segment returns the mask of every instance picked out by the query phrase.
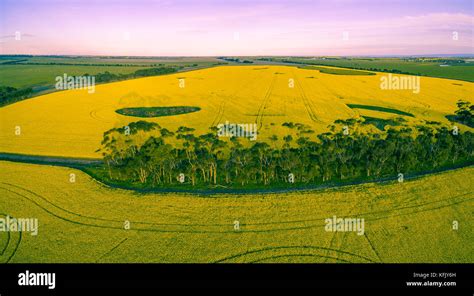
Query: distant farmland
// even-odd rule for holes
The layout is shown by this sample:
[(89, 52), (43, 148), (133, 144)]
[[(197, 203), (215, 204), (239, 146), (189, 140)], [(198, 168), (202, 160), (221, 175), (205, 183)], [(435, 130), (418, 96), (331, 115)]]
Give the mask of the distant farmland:
[[(325, 132), (336, 119), (347, 119), (365, 116), (388, 120), (402, 115), (409, 125), (422, 124), (426, 121), (439, 121), (449, 126), (452, 124), (444, 117), (455, 112), (457, 100), (470, 100), (474, 91), (474, 83), (463, 82), (461, 86), (451, 80), (421, 77), (421, 93), (415, 94), (410, 90), (385, 91), (380, 88), (380, 77), (386, 74), (366, 75), (336, 75), (322, 73), (318, 71), (285, 66), (250, 66), (225, 66), (155, 77), (150, 77), (98, 85), (94, 94), (89, 94), (84, 90), (71, 90), (52, 93), (0, 108), (0, 115), (3, 123), (0, 127), (0, 151), (5, 152), (55, 156), (100, 157), (97, 152), (104, 132), (115, 127), (122, 127), (141, 118), (121, 115), (115, 111), (123, 108), (188, 106), (199, 107), (201, 111), (180, 115), (146, 119), (174, 131), (183, 124), (195, 129), (197, 133), (205, 133), (220, 123), (256, 123), (259, 129), (259, 139), (266, 141), (274, 134), (283, 137), (289, 130), (281, 125), (286, 122), (299, 122), (309, 126), (318, 133)], [(399, 114), (381, 112), (373, 108), (357, 109), (349, 108), (350, 104), (379, 107), (399, 110)], [(22, 126), (22, 137), (14, 136), (15, 126)], [(288, 87), (289, 78), (294, 80), (294, 88)], [(185, 82), (185, 88), (179, 88), (180, 78)], [(369, 125), (365, 128), (373, 128), (376, 132), (376, 127)], [(406, 112), (414, 116), (403, 116)]]
[[(446, 58), (377, 58), (342, 58), (332, 57), (325, 58), (318, 57), (314, 58), (261, 58), (266, 61), (285, 62), (312, 65), (319, 65), (358, 69), (363, 70), (382, 71), (415, 75), (427, 76), (461, 80), (474, 82), (474, 63), (468, 59)], [(457, 61), (467, 61), (464, 64)]]

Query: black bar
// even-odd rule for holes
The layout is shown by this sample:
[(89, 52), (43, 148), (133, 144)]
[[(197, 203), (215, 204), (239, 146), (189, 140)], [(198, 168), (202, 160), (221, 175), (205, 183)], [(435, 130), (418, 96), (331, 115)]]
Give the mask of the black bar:
[[(464, 291), (463, 295), (474, 295), (474, 264), (260, 264), (256, 265), (244, 264), (106, 264), (5, 264), (0, 266), (0, 295), (17, 295), (11, 293), (21, 293), (30, 291), (39, 292), (51, 295), (69, 291), (80, 291), (85, 293), (101, 290), (133, 290), (148, 289), (160, 291), (165, 287), (179, 288), (191, 285), (195, 288), (210, 288), (217, 281), (221, 281), (220, 285), (242, 288), (249, 284), (263, 288), (304, 287), (310, 287), (314, 289), (329, 288), (335, 290), (385, 290), (401, 290), (432, 295), (439, 292), (448, 295), (458, 295), (452, 291)], [(18, 286), (19, 274), (27, 271), (31, 273), (55, 273), (55, 289), (50, 289), (46, 286)], [(455, 282), (455, 286), (438, 287), (434, 286), (408, 287), (407, 282)], [(429, 275), (426, 279), (414, 277), (414, 273)], [(439, 277), (443, 273), (452, 275), (446, 278)]]

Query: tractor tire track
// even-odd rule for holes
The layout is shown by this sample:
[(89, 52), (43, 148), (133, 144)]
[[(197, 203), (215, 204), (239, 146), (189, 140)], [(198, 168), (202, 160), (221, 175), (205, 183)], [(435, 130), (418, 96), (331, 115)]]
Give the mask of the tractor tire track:
[[(57, 205), (41, 195), (40, 195), (35, 192), (17, 185), (12, 184), (4, 182), (0, 182), (0, 184), (8, 185), (27, 192), (39, 198), (48, 204), (60, 210), (73, 215), (83, 218), (98, 220), (106, 222), (117, 223), (122, 223), (126, 220), (107, 219), (93, 216), (89, 216), (77, 213), (66, 209)], [(133, 223), (149, 225), (158, 226), (210, 226), (207, 224), (191, 224), (169, 223), (158, 223), (150, 222), (134, 221)], [(227, 226), (230, 224), (214, 224), (214, 226)], [(5, 189), (7, 188), (2, 188)]]
[[(18, 238), (15, 243), (14, 240), (10, 231), (6, 231), (7, 236), (7, 240), (5, 245), (3, 249), (0, 254), (0, 258), (4, 257), (5, 256), (9, 254), (5, 254), (10, 247), (11, 247), (14, 242), (15, 245), (13, 251), (3, 263), (9, 263), (15, 255), (19, 248), (22, 240), (22, 232), (20, 231), (14, 232), (18, 234)], [(8, 215), (0, 212), (0, 216), (4, 216), (6, 217), (10, 215)]]
[(6, 261), (5, 263), (9, 263), (13, 258), (16, 254), (20, 246), (22, 239), (22, 232), (20, 231), (18, 232), (19, 236), (18, 240), (17, 240), (15, 248), (12, 253)]
[(310, 253), (306, 254), (297, 254), (279, 255), (267, 257), (252, 261), (246, 262), (244, 263), (251, 263), (249, 264), (256, 263), (260, 263), (267, 260), (271, 259), (275, 259), (291, 257), (318, 257), (322, 258), (331, 259), (345, 263), (354, 263), (354, 262), (338, 258), (338, 257), (327, 256), (315, 254), (311, 254)]
[(10, 236), (10, 232), (6, 232), (7, 238), (5, 244), (5, 245), (0, 253), (0, 257), (3, 256), (8, 247), (8, 245), (10, 242), (11, 237)]
[[(0, 189), (2, 189), (17, 195), (31, 202), (47, 213), (57, 218), (77, 225), (88, 226), (106, 229), (124, 230), (123, 224), (126, 219), (122, 220), (116, 220), (100, 218), (82, 215), (62, 208), (50, 202), (46, 199), (36, 194), (34, 195), (40, 197), (43, 201), (59, 210), (59, 211), (74, 216), (72, 218), (66, 217), (60, 213), (56, 213), (42, 205), (28, 196), (1, 186)], [(232, 223), (224, 224), (180, 224), (176, 223), (174, 224), (130, 221), (131, 225), (141, 225), (142, 228), (133, 228), (126, 231), (146, 231), (150, 232), (173, 233), (235, 233)], [(244, 232), (268, 232), (286, 230), (295, 230), (307, 228), (308, 227), (292, 227), (294, 228), (281, 229), (247, 230)], [(146, 228), (142, 225), (151, 226), (174, 226), (184, 228), (182, 229), (166, 229)], [(225, 227), (230, 230), (212, 230), (208, 229), (200, 230), (193, 230), (193, 228), (221, 228)], [(93, 220), (97, 221), (81, 221), (82, 218)], [(105, 225), (97, 223), (99, 222), (105, 222), (112, 222)], [(273, 224), (279, 224), (277, 222)]]
[[(4, 255), (4, 254), (7, 249), (10, 242), (11, 237), (10, 236), (10, 232), (8, 231), (5, 232), (7, 236), (6, 242), (4, 247), (0, 253), (0, 257)], [(0, 216), (8, 217), (7, 216), (9, 215), (1, 213), (0, 212)]]
[[(122, 226), (125, 220), (117, 220), (88, 216), (76, 213), (60, 207), (41, 196), (35, 193), (30, 193), (42, 199), (47, 204), (54, 207), (61, 212), (64, 212), (76, 218), (79, 221), (72, 220), (72, 218), (68, 218), (54, 212), (25, 195), (1, 186), (0, 189), (2, 189), (22, 197), (31, 202), (44, 211), (51, 215), (62, 220), (79, 225), (89, 226), (101, 228), (123, 230)], [(218, 227), (227, 226), (231, 228), (232, 223), (226, 224), (218, 224), (214, 225), (210, 224), (203, 224), (199, 225), (197, 224), (161, 223), (145, 222), (129, 221), (133, 225), (141, 225), (141, 224), (149, 226), (161, 226), (194, 227), (198, 226), (211, 227)], [(145, 228), (139, 229), (132, 229), (138, 231), (145, 231), (168, 232), (179, 232), (202, 233), (223, 233), (227, 231), (196, 231), (174, 230), (164, 230)], [(110, 222), (111, 225), (106, 225), (98, 224), (98, 222)], [(92, 221), (84, 222), (80, 220), (83, 219), (98, 220), (96, 221)], [(110, 226), (116, 224), (121, 226)]]
[(222, 119), (225, 113), (225, 108), (229, 100), (232, 100), (236, 98), (238, 94), (247, 89), (252, 85), (256, 83), (262, 76), (262, 74), (258, 74), (257, 78), (250, 78), (243, 83), (240, 88), (233, 93), (229, 98), (223, 98), (220, 104), (219, 103), (218, 111), (216, 116), (213, 120), (210, 126), (211, 127), (213, 127), (222, 122)]
[(364, 236), (368, 242), (373, 252), (374, 252), (377, 257), (379, 262), (383, 262), (379, 254), (376, 250), (373, 244), (368, 237), (367, 233), (364, 232)]
[(322, 123), (323, 123), (316, 115), (316, 113), (314, 111), (311, 103), (307, 97), (301, 84), (299, 80), (293, 72), (293, 76), (295, 77), (295, 83), (296, 85), (305, 108), (310, 118), (313, 122)]
[(222, 114), (224, 113), (223, 108), (224, 110), (226, 102), (223, 98), (221, 102), (219, 105), (218, 110), (216, 116), (212, 122), (210, 126), (211, 127), (213, 127), (217, 125), (217, 123), (221, 121), (221, 119), (223, 116)]
[[(360, 204), (360, 198), (358, 201), (354, 203), (354, 204), (344, 216), (349, 217), (351, 216), (355, 209), (356, 210)], [(334, 231), (329, 245), (329, 248), (333, 248), (333, 244), (338, 232)], [(348, 232), (343, 232), (342, 236), (341, 243), (339, 246), (339, 248), (343, 246), (347, 233)], [(327, 258), (325, 262), (326, 264), (327, 262)], [(368, 191), (364, 188), (366, 191), (366, 192)], [(335, 225), (332, 226), (335, 227)]]
[(99, 263), (100, 260), (105, 257), (109, 255), (110, 254), (124, 243), (129, 239), (127, 238), (125, 238), (116, 245), (110, 250), (101, 256), (96, 260), (96, 263)]
[(260, 105), (258, 110), (255, 122), (257, 126), (258, 131), (262, 128), (263, 124), (263, 118), (265, 110), (267, 107), (268, 103), (270, 100), (271, 94), (273, 90), (275, 83), (277, 75), (275, 74), (274, 74), (270, 83), (269, 87), (266, 92), (261, 104)]
[[(134, 228), (133, 231), (143, 231), (171, 233), (235, 233), (235, 230), (231, 229), (231, 223), (227, 224), (203, 224), (199, 227), (195, 224), (165, 224), (146, 222), (139, 222), (129, 221), (133, 225), (141, 225), (141, 228)], [(65, 217), (48, 209), (27, 196), (4, 187), (0, 187), (2, 189), (13, 193), (26, 199), (53, 216), (65, 221), (79, 225), (96, 227), (110, 229), (123, 230), (123, 222), (126, 220), (116, 220), (99, 218), (86, 216), (66, 210), (65, 213), (68, 213), (76, 219)], [(267, 233), (281, 231), (299, 230), (308, 229), (316, 227), (323, 227), (325, 223), (316, 223), (308, 225), (308, 222), (312, 222), (316, 221), (320, 222), (324, 221), (324, 218), (274, 222), (256, 223), (242, 224), (241, 232), (252, 233)], [(382, 213), (386, 213), (389, 215), (376, 216), (372, 218), (366, 218), (367, 221), (374, 221), (387, 218), (413, 214), (416, 213), (430, 211), (474, 200), (474, 198), (465, 198), (449, 203), (440, 205), (433, 208), (424, 209), (391, 215), (389, 214), (400, 210), (409, 209), (441, 202), (448, 200), (452, 201), (453, 197), (447, 199), (401, 207), (393, 209), (355, 214), (355, 217), (366, 216)], [(272, 226), (279, 225), (297, 224), (301, 222), (304, 226), (287, 227), (279, 228), (274, 227), (267, 229), (244, 229), (248, 227), (266, 225)], [(151, 226), (174, 226), (184, 228), (182, 229), (166, 229), (146, 228), (142, 225)], [(107, 225), (97, 224), (101, 221), (112, 222), (111, 225)], [(97, 221), (92, 221), (82, 222), (81, 218), (95, 219)], [(457, 196), (453, 198), (462, 197), (473, 193), (471, 192)], [(46, 201), (58, 209), (62, 209), (47, 200)], [(230, 230), (219, 230), (224, 227), (229, 227)], [(193, 229), (201, 227), (205, 229), (201, 230)], [(217, 228), (217, 230), (207, 229), (212, 227)], [(112, 224), (118, 224), (121, 226), (115, 226)]]
[(367, 257), (347, 251), (331, 248), (316, 246), (308, 246), (304, 245), (302, 246), (284, 246), (268, 247), (257, 249), (252, 250), (236, 254), (219, 259), (213, 262), (216, 263), (223, 263), (227, 261), (243, 257), (248, 255), (262, 253), (270, 251), (294, 249), (311, 250), (330, 251), (347, 255), (361, 259), (365, 261), (365, 262), (376, 263), (371, 259)]

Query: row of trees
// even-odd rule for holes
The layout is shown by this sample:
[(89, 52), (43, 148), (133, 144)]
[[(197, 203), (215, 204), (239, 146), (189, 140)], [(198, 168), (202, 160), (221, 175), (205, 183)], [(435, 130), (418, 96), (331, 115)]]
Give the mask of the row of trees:
[(0, 86), (0, 107), (20, 101), (28, 97), (33, 93), (33, 89), (29, 87), (25, 88), (22, 88), (18, 89), (13, 87), (7, 86)]
[[(159, 67), (155, 68), (148, 68), (136, 70), (135, 72), (127, 74), (116, 74), (105, 71), (104, 73), (100, 73), (94, 74), (96, 83), (104, 83), (123, 80), (143, 77), (170, 74), (177, 72), (177, 68), (171, 67)], [(84, 76), (89, 76), (89, 74), (84, 74)]]
[(247, 64), (251, 64), (254, 62), (250, 60), (243, 60), (239, 58), (222, 57), (218, 57), (217, 59), (219, 59), (231, 62), (242, 63)]
[(290, 132), (281, 139), (276, 135), (271, 136), (267, 142), (251, 142), (244, 138), (231, 138), (225, 141), (218, 137), (216, 129), (202, 135), (195, 135), (193, 128), (181, 127), (174, 133), (154, 123), (139, 121), (126, 127), (113, 129), (105, 133), (101, 149), (110, 179), (128, 183), (135, 183), (145, 187), (166, 186), (183, 183), (195, 186), (219, 185), (229, 187), (254, 186), (295, 183), (300, 184), (312, 184), (333, 181), (359, 179), (371, 179), (436, 169), (473, 160), (474, 138), (472, 132), (457, 133), (445, 127), (419, 126), (415, 128), (404, 127), (397, 129), (391, 128), (387, 132), (370, 134), (358, 133), (350, 134), (335, 131), (317, 135), (302, 124), (284, 124)]

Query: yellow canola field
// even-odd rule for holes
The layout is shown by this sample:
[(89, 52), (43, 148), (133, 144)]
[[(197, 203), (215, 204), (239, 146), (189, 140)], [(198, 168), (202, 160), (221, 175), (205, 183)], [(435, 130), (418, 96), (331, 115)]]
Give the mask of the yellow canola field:
[[(0, 160), (0, 216), (23, 217), (36, 217), (39, 222), (38, 235), (10, 233), (10, 238), (0, 234), (0, 263), (73, 262), (171, 262), (175, 263), (212, 262), (285, 262), (326, 263), (345, 262), (362, 263), (383, 262), (406, 263), (474, 263), (472, 243), (474, 238), (472, 213), (474, 204), (474, 168), (470, 167), (432, 175), (401, 183), (356, 185), (339, 188), (272, 194), (198, 196), (182, 194), (154, 194), (138, 195), (134, 192), (108, 188), (101, 185), (83, 172), (68, 168), (5, 162)], [(332, 232), (325, 229), (326, 219), (335, 217), (364, 219), (364, 232)], [(69, 177), (71, 173), (76, 173), (76, 183), (70, 183)], [(455, 220), (460, 227), (453, 230)]]
[[(324, 132), (334, 120), (352, 118), (362, 115), (373, 116), (378, 113), (380, 118), (398, 117), (394, 114), (350, 108), (345, 104), (362, 104), (396, 109), (414, 114), (415, 118), (405, 118), (411, 121), (431, 120), (449, 123), (443, 116), (454, 113), (458, 99), (471, 100), (474, 89), (474, 83), (435, 78), (421, 77), (420, 91), (417, 95), (411, 90), (384, 90), (380, 88), (380, 77), (386, 73), (362, 76), (324, 74), (314, 70), (284, 66), (251, 65), (247, 66), (225, 66), (161, 76), (151, 77), (106, 84), (96, 86), (95, 93), (90, 94), (85, 90), (68, 90), (37, 97), (0, 108), (0, 152), (75, 157), (101, 157), (96, 151), (100, 146), (103, 133), (111, 128), (123, 126), (142, 118), (119, 115), (114, 111), (126, 107), (199, 106), (201, 111), (188, 114), (148, 119), (174, 131), (181, 125), (195, 128), (198, 133), (207, 132), (209, 127), (222, 123), (257, 123), (259, 128), (258, 140), (267, 140), (273, 133), (282, 137), (288, 130), (280, 125), (284, 122), (301, 122), (309, 125), (318, 132)], [(180, 88), (180, 79), (184, 79), (184, 87)]]

